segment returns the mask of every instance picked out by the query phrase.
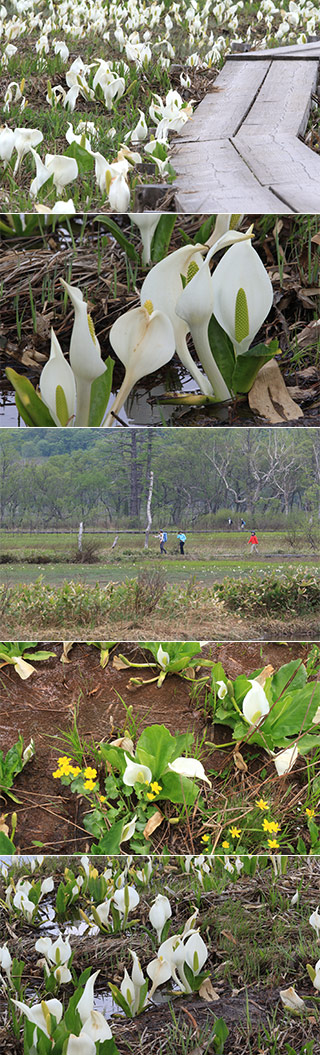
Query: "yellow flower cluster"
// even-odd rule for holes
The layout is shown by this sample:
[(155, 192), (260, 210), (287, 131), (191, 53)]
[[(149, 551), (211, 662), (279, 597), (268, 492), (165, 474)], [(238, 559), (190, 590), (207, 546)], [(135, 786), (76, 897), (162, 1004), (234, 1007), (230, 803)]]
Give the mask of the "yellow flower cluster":
[(84, 788), (87, 790), (94, 790), (96, 786), (97, 770), (91, 767), (87, 767), (82, 771), (79, 766), (74, 766), (72, 763), (71, 757), (63, 756), (58, 759), (58, 769), (52, 773), (53, 777), (56, 779), (66, 776), (77, 777), (80, 773), (84, 778)]

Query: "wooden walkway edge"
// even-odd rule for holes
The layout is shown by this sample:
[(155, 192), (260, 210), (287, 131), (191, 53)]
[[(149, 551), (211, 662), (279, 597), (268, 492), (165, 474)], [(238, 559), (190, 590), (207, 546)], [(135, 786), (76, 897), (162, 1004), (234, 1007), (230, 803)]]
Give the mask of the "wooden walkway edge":
[(301, 141), (307, 125), (311, 104), (311, 95), (316, 89), (320, 56), (320, 42), (263, 51), (231, 54), (215, 82), (215, 91), (207, 94), (177, 139), (172, 156), (172, 163), (176, 172), (176, 210), (187, 213), (207, 212), (316, 213), (320, 211), (320, 157)]

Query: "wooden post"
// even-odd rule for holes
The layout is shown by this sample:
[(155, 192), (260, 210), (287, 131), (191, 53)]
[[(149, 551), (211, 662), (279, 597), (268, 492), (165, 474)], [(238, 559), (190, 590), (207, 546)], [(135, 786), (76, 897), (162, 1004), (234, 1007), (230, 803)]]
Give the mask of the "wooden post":
[(150, 473), (150, 478), (148, 495), (147, 504), (147, 524), (145, 534), (145, 539), (144, 548), (148, 549), (149, 536), (151, 528), (152, 523), (151, 508), (151, 504), (153, 489), (153, 485), (154, 475), (152, 470)]
[(81, 521), (79, 525), (78, 542), (78, 552), (81, 553), (82, 553), (82, 544), (83, 526), (83, 522)]

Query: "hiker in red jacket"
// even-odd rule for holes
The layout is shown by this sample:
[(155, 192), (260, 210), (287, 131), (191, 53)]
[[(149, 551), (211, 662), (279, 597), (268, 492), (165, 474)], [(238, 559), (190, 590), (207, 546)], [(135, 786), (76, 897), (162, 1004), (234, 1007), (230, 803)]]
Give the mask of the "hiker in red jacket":
[(258, 548), (258, 540), (255, 531), (253, 530), (248, 541), (248, 544), (251, 544), (251, 552), (256, 552)]

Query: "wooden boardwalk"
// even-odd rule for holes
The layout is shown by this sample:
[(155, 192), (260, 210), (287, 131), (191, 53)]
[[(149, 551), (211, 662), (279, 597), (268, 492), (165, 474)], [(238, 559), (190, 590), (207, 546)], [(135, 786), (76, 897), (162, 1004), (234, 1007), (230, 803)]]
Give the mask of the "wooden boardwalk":
[(172, 156), (172, 162), (176, 172), (176, 209), (186, 213), (220, 212), (245, 213), (320, 213), (320, 157), (301, 141), (307, 125), (311, 103), (311, 94), (316, 90), (320, 55), (320, 41), (314, 43), (247, 53), (237, 52), (229, 56), (215, 83), (216, 90), (207, 94), (177, 139)]

